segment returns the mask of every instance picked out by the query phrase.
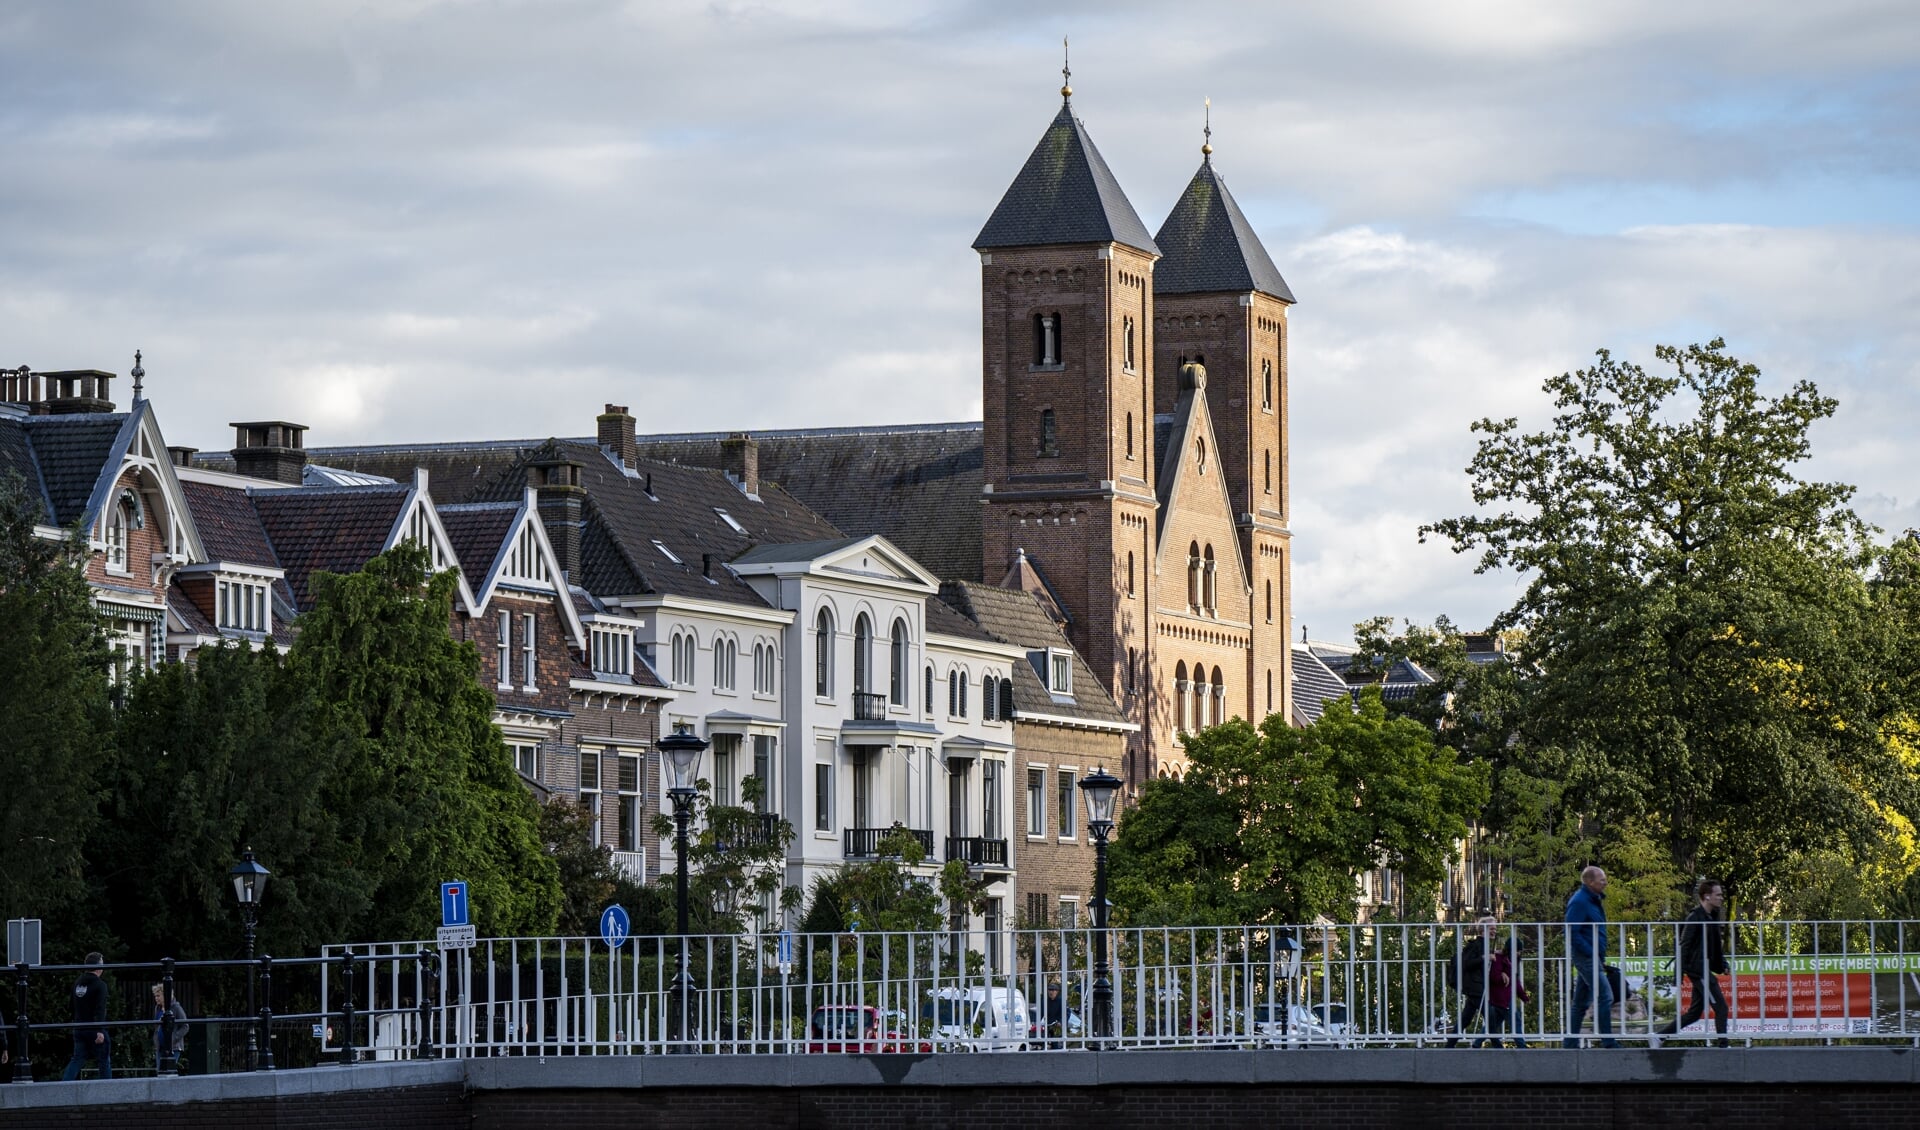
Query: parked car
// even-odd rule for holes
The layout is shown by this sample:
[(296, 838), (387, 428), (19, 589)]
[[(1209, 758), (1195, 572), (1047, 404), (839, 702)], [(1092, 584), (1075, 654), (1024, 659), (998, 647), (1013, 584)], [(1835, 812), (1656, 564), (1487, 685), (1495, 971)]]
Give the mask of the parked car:
[(1347, 1006), (1341, 1003), (1329, 1002), (1310, 1006), (1273, 1003), (1256, 1004), (1253, 1009), (1250, 1028), (1258, 1046), (1269, 1048), (1314, 1046), (1337, 1047), (1351, 1046), (1351, 1034)]
[(1022, 992), (1002, 985), (981, 985), (963, 988), (952, 987), (929, 991), (924, 1007), (932, 1021), (934, 1037), (942, 1046), (950, 1049), (989, 1052), (1026, 1050), (1036, 1020)]
[(891, 1018), (904, 1021), (904, 1014), (895, 1012), (885, 1015), (877, 1007), (865, 1005), (828, 1005), (815, 1008), (809, 1020), (807, 1052), (812, 1053), (845, 1053), (884, 1054), (933, 1051), (931, 1042), (916, 1040), (911, 1032), (887, 1022)]

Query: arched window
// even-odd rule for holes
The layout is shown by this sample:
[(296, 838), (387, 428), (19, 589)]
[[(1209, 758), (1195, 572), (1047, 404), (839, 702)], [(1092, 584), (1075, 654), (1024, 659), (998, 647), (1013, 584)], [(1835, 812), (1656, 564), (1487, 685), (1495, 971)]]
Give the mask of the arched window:
[(1176, 729), (1183, 732), (1192, 730), (1192, 718), (1190, 712), (1189, 687), (1185, 662), (1181, 661), (1176, 664), (1174, 675), (1174, 693), (1172, 697), (1176, 705)]
[(854, 693), (859, 694), (869, 693), (871, 678), (871, 624), (865, 613), (857, 615), (854, 631), (854, 646), (853, 667)]
[(1135, 585), (1136, 567), (1135, 556), (1132, 551), (1128, 551), (1126, 559), (1125, 593), (1130, 597), (1135, 595), (1136, 589)]
[(968, 716), (969, 708), (968, 698), (969, 686), (969, 680), (967, 674), (962, 670), (959, 679), (959, 707), (958, 716), (964, 718)]
[(1270, 624), (1273, 620), (1273, 587), (1271, 579), (1265, 581), (1265, 620)]
[(1217, 666), (1213, 669), (1211, 695), (1213, 700), (1212, 715), (1215, 725), (1226, 722), (1225, 696), (1226, 692), (1222, 671)]
[(982, 698), (983, 703), (982, 718), (989, 721), (994, 720), (996, 716), (997, 703), (996, 678), (990, 674), (983, 676), (982, 685), (983, 689)]
[(1262, 359), (1262, 410), (1271, 410), (1273, 401), (1273, 376), (1271, 359)]
[(998, 717), (1002, 720), (1010, 721), (1014, 719), (1015, 710), (1013, 696), (1013, 684), (1011, 678), (999, 680), (998, 689), (999, 702)]
[(1269, 449), (1263, 451), (1264, 481), (1264, 492), (1270, 495), (1273, 491), (1272, 476), (1272, 453)]
[(1266, 671), (1266, 709), (1268, 713), (1272, 713), (1274, 709), (1274, 690), (1273, 671), (1270, 669)]
[(1059, 455), (1055, 409), (1047, 408), (1041, 411), (1039, 438), (1039, 455), (1043, 457), (1055, 457)]
[(960, 713), (960, 699), (961, 677), (957, 671), (950, 671), (948, 679), (948, 692), (949, 696), (948, 711), (950, 717), (958, 717)]
[(1203, 601), (1206, 612), (1210, 615), (1216, 614), (1217, 604), (1216, 563), (1213, 549), (1210, 544), (1205, 547), (1203, 573)]
[(932, 666), (928, 665), (924, 672), (924, 684), (923, 709), (926, 714), (931, 715), (935, 712), (935, 673)]
[(1123, 316), (1123, 325), (1124, 348), (1123, 353), (1123, 367), (1130, 372), (1136, 368), (1136, 351), (1135, 346), (1136, 328), (1134, 320), (1131, 316)]
[(134, 502), (130, 499), (131, 491), (116, 503), (110, 514), (105, 534), (106, 566), (114, 571), (126, 571), (128, 567), (128, 551), (129, 531), (138, 528), (139, 521)]
[(1135, 689), (1137, 675), (1138, 649), (1129, 646), (1124, 687), (1126, 691), (1131, 692)]
[(1202, 567), (1198, 542), (1190, 543), (1188, 563), (1188, 598), (1191, 611), (1198, 612), (1202, 605)]
[(1206, 472), (1207, 452), (1204, 437), (1196, 437), (1196, 462), (1198, 473), (1204, 476)]
[(908, 705), (909, 654), (908, 629), (904, 620), (895, 620), (892, 630), (890, 657), (890, 691), (889, 700), (892, 705), (903, 707)]
[[(670, 638), (670, 678), (672, 683), (683, 686), (693, 684), (695, 677), (696, 640), (692, 634), (675, 631)], [(501, 676), (503, 683), (507, 680), (506, 668), (502, 665)], [(507, 644), (502, 641), (501, 646), (504, 665), (504, 655)]]
[(1130, 460), (1134, 458), (1134, 429), (1132, 412), (1127, 412), (1125, 418), (1125, 447), (1126, 457)]
[(735, 689), (737, 678), (737, 644), (730, 640), (716, 638), (713, 647), (714, 689), (731, 691)]
[(824, 608), (818, 613), (816, 624), (815, 656), (816, 660), (816, 696), (822, 698), (832, 697), (832, 657), (834, 626), (831, 613)]
[(1056, 313), (1035, 314), (1033, 318), (1034, 336), (1034, 365), (1053, 366), (1061, 363), (1060, 333), (1060, 315)]

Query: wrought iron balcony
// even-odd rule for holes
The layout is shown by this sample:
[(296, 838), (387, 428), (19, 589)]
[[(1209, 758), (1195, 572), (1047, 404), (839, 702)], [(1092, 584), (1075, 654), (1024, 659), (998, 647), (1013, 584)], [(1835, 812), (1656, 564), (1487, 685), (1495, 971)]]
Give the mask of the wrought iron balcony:
[(737, 846), (759, 846), (776, 843), (785, 845), (779, 830), (780, 817), (774, 813), (753, 813), (745, 820), (728, 822), (728, 835), (720, 845), (723, 850), (730, 844)]
[(887, 699), (885, 694), (856, 691), (853, 696), (854, 716), (855, 721), (885, 721), (887, 717)]
[(970, 866), (981, 867), (1004, 868), (1008, 865), (1008, 841), (1002, 838), (968, 837), (950, 836), (946, 840), (946, 859), (951, 860), (961, 860)]
[(881, 855), (880, 846), (883, 840), (896, 832), (905, 831), (919, 841), (928, 859), (932, 857), (934, 845), (933, 834), (930, 830), (910, 829), (895, 826), (879, 828), (848, 828), (844, 830), (844, 855), (849, 858), (874, 858)]

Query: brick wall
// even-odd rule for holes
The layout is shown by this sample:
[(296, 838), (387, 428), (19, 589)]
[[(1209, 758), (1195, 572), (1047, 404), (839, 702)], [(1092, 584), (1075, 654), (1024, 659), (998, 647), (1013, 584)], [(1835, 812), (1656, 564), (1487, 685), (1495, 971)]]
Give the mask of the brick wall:
[[(1094, 851), (1086, 827), (1083, 797), (1075, 790), (1075, 834), (1072, 842), (1062, 842), (1058, 832), (1057, 800), (1060, 769), (1071, 766), (1075, 782), (1100, 765), (1112, 769), (1124, 758), (1125, 735), (1016, 720), (1014, 731), (1015, 752), (1010, 763), (1014, 823), (1009, 832), (1017, 873), (1016, 888), (1018, 905), (1009, 908), (1011, 922), (1028, 916), (1029, 897), (1044, 897), (1049, 924), (1056, 924), (1062, 897), (1073, 900), (1080, 915), (1089, 913), (1094, 867)], [(1030, 809), (1027, 786), (1029, 769), (1041, 769), (1045, 775), (1045, 834), (1037, 838), (1028, 836)], [(1041, 925), (1030, 920), (1022, 924)]]

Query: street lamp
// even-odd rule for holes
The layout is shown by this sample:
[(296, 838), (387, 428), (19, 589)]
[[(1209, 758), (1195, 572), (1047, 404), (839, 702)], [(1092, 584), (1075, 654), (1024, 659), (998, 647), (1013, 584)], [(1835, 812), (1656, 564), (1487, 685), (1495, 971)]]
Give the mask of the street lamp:
[(1096, 853), (1095, 884), (1093, 895), (1094, 937), (1093, 1036), (1111, 1037), (1113, 992), (1109, 975), (1108, 956), (1107, 843), (1114, 826), (1113, 818), (1115, 802), (1122, 782), (1100, 767), (1077, 783), (1086, 798), (1089, 831), (1093, 839)]
[[(692, 989), (688, 952), (688, 829), (697, 792), (696, 785), (700, 760), (709, 743), (691, 732), (677, 731), (661, 738), (657, 744), (661, 753), (675, 822), (676, 866), (676, 922), (680, 945), (678, 968), (674, 981), (674, 999), (670, 1041), (679, 1041), (685, 1038), (688, 1005)], [(674, 1051), (685, 1050), (675, 1042)]]
[[(244, 850), (240, 861), (231, 868), (229, 874), (242, 917), (245, 936), (245, 955), (247, 960), (248, 1012), (250, 1018), (257, 1018), (254, 975), (255, 935), (259, 908), (270, 876), (270, 871), (258, 862), (253, 852), (249, 848)], [(247, 1029), (247, 1070), (255, 1070), (258, 1051), (256, 1025), (251, 1019)]]

